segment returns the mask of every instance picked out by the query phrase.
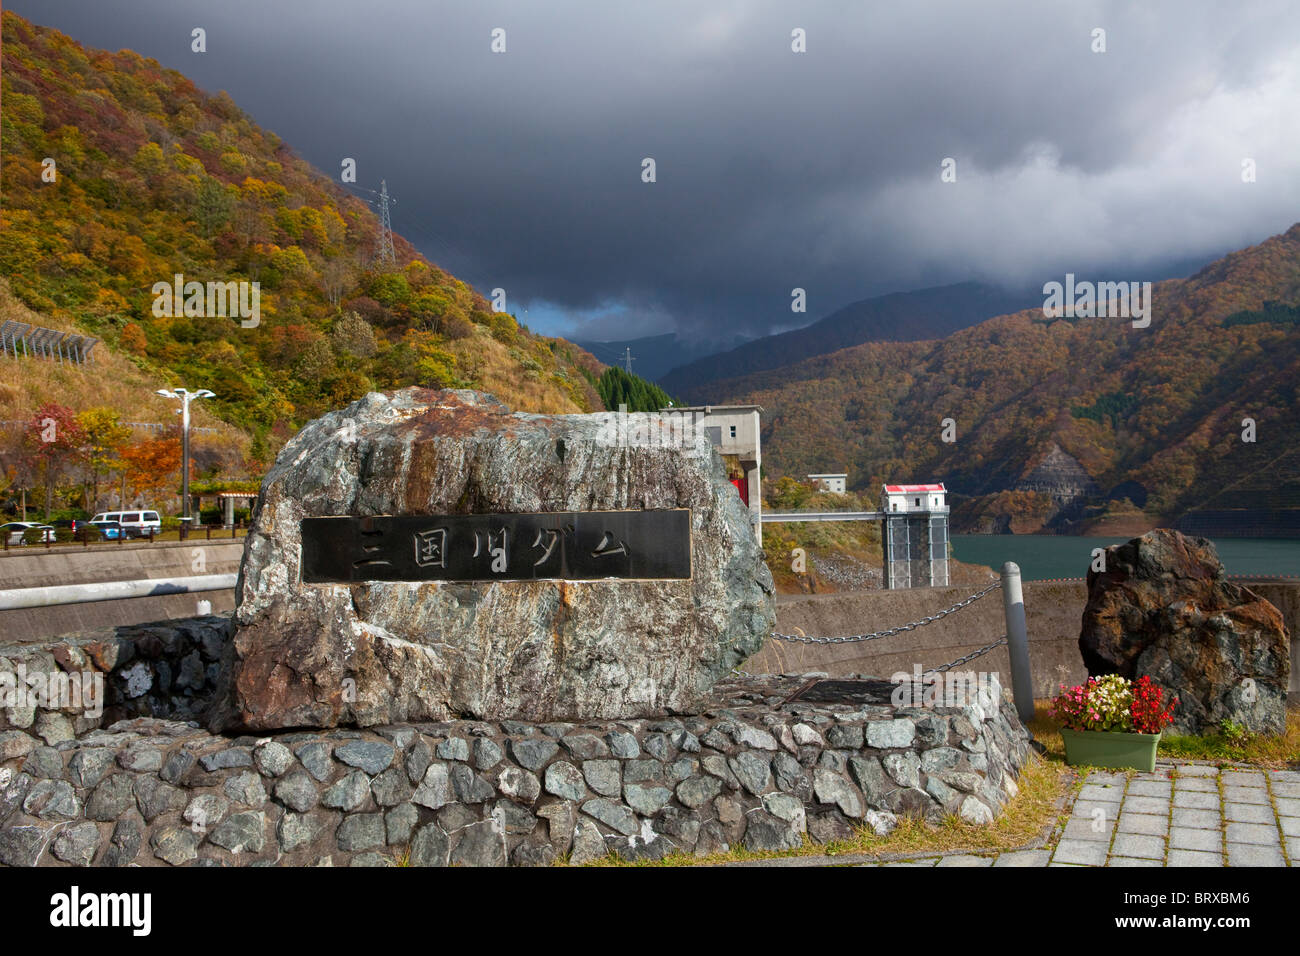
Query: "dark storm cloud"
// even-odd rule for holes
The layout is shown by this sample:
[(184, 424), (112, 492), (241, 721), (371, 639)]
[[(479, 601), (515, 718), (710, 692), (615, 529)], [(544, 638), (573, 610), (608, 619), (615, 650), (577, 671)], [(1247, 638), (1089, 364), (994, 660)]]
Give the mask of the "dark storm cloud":
[[(622, 337), (669, 329), (715, 335), (790, 326), (790, 288), (807, 288), (810, 320), (864, 295), (973, 278), (1036, 285), (1069, 271), (1124, 270), (1123, 278), (1141, 278), (1170, 261), (1216, 255), (1281, 231), (1300, 218), (1300, 127), (1293, 120), (1300, 87), (1300, 9), (1289, 3), (866, 3), (712, 2), (601, 3), (284, 0), (16, 0), (14, 10), (96, 47), (133, 49), (186, 73), (209, 90), (226, 89), (245, 110), (331, 176), (345, 155), (357, 158), (362, 186), (386, 179), (397, 200), (393, 225), (431, 258), (485, 290), (503, 286), (510, 306), (536, 327), (591, 337)], [(190, 53), (190, 29), (207, 29), (208, 53)], [(1259, 162), (1259, 182), (1241, 183), (1243, 157)], [(940, 183), (940, 161), (957, 159), (957, 183)], [(506, 29), (507, 53), (488, 50), (493, 27)], [(641, 159), (656, 160), (658, 183), (641, 183)], [(808, 53), (792, 54), (790, 33), (806, 29)], [(1106, 53), (1091, 51), (1096, 27), (1106, 29)]]

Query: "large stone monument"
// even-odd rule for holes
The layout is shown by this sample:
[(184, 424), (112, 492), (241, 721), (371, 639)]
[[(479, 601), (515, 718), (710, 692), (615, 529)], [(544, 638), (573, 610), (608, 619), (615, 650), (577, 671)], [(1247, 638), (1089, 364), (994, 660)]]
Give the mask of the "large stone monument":
[(759, 648), (774, 624), (773, 587), (744, 507), (707, 438), (673, 415), (536, 415), (511, 412), (489, 395), (468, 391), (407, 389), (388, 396), (375, 393), (309, 424), (283, 449), (261, 489), (237, 587), (236, 635), (227, 653), (225, 684), (213, 713), (213, 726), (237, 730), (368, 725), (463, 717), (541, 721), (635, 717), (689, 711), (721, 677)]
[(1226, 719), (1255, 732), (1280, 733), (1285, 730), (1290, 661), (1288, 632), (1279, 610), (1248, 588), (1229, 582), (1210, 540), (1186, 537), (1174, 530), (1159, 529), (1105, 550), (1105, 570), (1088, 572), (1088, 602), (1083, 615), (1079, 647), (1091, 677), (1114, 673), (1132, 679), (1147, 676), (1180, 699), (1172, 726), (1173, 732), (1196, 734), (1217, 732)]

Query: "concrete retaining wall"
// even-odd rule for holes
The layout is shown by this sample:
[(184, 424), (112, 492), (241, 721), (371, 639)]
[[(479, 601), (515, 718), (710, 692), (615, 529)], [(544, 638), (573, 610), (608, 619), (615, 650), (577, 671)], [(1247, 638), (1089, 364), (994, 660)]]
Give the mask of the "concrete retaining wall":
[[(0, 552), (0, 588), (20, 588), (124, 580), (182, 577), (198, 574), (238, 573), (245, 539), (230, 540), (109, 544), (86, 547), (58, 546), (47, 549), (31, 546)], [(198, 600), (208, 600), (214, 613), (230, 611), (234, 606), (234, 589), (200, 594), (181, 594), (35, 609), (0, 611), (0, 642), (41, 640), (98, 627), (134, 624), (195, 615)]]
[[(1002, 591), (995, 590), (974, 604), (935, 623), (877, 641), (835, 645), (804, 645), (771, 640), (742, 666), (746, 671), (780, 673), (825, 671), (835, 676), (861, 672), (887, 678), (895, 672), (941, 666), (992, 642), (1005, 633)], [(841, 636), (881, 630), (924, 618), (965, 598), (979, 588), (967, 587), (864, 591), (780, 597), (776, 630), (789, 634), (797, 627), (810, 636)], [(1060, 683), (1076, 684), (1088, 677), (1076, 644), (1087, 594), (1084, 580), (1024, 582), (1025, 607), (1036, 698), (1054, 696)], [(1233, 580), (1249, 587), (1279, 608), (1292, 634), (1292, 659), (1300, 652), (1300, 582)], [(1007, 649), (1000, 647), (962, 667), (980, 671), (998, 671), (1005, 686), (1011, 686)], [(1292, 665), (1291, 692), (1300, 692), (1300, 675)]]

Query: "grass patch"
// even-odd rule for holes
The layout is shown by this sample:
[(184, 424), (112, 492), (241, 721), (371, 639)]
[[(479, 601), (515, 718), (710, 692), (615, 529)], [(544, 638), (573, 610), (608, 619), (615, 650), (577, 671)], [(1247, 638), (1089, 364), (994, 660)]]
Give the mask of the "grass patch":
[(897, 829), (885, 837), (877, 836), (865, 827), (859, 828), (851, 839), (816, 845), (805, 836), (804, 846), (796, 850), (755, 852), (740, 848), (698, 857), (687, 853), (674, 853), (656, 861), (630, 861), (613, 854), (591, 862), (587, 866), (687, 866), (710, 865), (777, 858), (896, 854), (930, 855), (963, 850), (974, 852), (999, 850), (1022, 845), (1038, 837), (1046, 826), (1057, 818), (1056, 801), (1079, 784), (1061, 761), (1047, 761), (1031, 753), (1017, 781), (1019, 792), (993, 824), (985, 826), (969, 824), (952, 814), (939, 824), (929, 824), (914, 818), (902, 818)]
[[(1252, 734), (1230, 726), (1214, 734), (1198, 736), (1163, 734), (1159, 743), (1157, 759), (1185, 759), (1232, 763), (1245, 763), (1270, 769), (1279, 769), (1300, 764), (1300, 711), (1293, 707), (1288, 710), (1286, 731), (1279, 735)], [(1064, 762), (1064, 745), (1057, 724), (1047, 716), (1048, 701), (1042, 700), (1035, 703), (1036, 717), (1028, 726), (1034, 736), (1046, 749), (1048, 759)]]

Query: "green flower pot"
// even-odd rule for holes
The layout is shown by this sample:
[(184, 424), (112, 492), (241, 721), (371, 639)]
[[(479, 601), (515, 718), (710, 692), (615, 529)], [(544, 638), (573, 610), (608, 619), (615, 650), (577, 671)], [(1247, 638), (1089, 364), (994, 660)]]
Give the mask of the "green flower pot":
[(1154, 770), (1160, 733), (1148, 734), (1111, 731), (1079, 731), (1062, 728), (1061, 732), (1064, 742), (1066, 754), (1066, 763), (1073, 766), (1084, 765), (1116, 769), (1133, 769), (1150, 772)]

